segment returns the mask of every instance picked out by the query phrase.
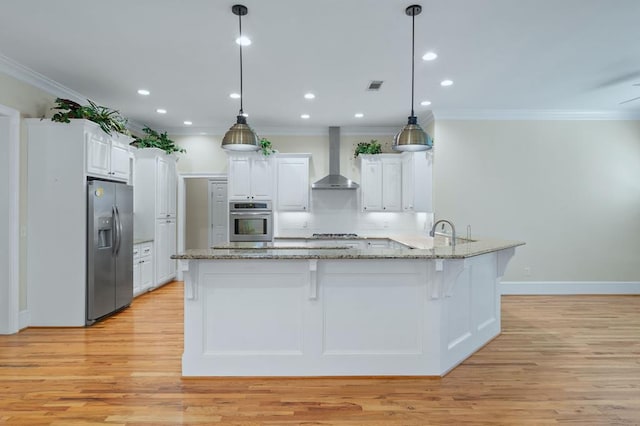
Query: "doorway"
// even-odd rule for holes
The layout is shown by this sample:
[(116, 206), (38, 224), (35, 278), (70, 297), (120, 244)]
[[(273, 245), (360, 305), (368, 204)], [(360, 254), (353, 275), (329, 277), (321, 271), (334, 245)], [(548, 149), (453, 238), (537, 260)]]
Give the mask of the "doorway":
[[(185, 249), (200, 248), (206, 248), (211, 246), (211, 227), (212, 207), (210, 202), (209, 181), (227, 184), (227, 175), (219, 173), (181, 173), (178, 177), (178, 243), (177, 251), (182, 253)], [(182, 269), (178, 267), (176, 280), (183, 280)], [(227, 214), (225, 209), (224, 221), (226, 221)], [(226, 204), (226, 190), (224, 199)]]
[(0, 156), (0, 334), (12, 334), (18, 332), (20, 327), (19, 320), (20, 297), (19, 278), (19, 146), (20, 137), (19, 133), (20, 115), (18, 111), (0, 104), (0, 150), (7, 155)]

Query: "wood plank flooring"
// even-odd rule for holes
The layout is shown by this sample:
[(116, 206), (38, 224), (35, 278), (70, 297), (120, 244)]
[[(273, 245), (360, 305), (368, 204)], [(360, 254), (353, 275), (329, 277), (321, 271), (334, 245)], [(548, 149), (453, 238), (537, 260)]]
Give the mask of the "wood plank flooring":
[(90, 328), (68, 329), (30, 328), (12, 336), (0, 336), (0, 424), (17, 425), (162, 425), (198, 424), (273, 425), (413, 425), (510, 424), (640, 425), (640, 296), (503, 296), (503, 334), (442, 379), (412, 378), (242, 378), (182, 379), (180, 375), (182, 346), (182, 283), (174, 283), (135, 299), (131, 308)]

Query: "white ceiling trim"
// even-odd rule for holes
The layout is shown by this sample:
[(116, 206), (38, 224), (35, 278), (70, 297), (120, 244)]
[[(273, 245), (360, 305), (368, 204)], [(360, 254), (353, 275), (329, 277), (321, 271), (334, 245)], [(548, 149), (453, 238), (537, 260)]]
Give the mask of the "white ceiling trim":
[[(87, 97), (25, 66), (5, 56), (0, 53), (0, 72), (4, 73), (16, 79), (26, 83), (54, 96), (71, 100), (81, 104), (86, 104)], [(143, 125), (135, 121), (128, 119), (127, 127), (133, 132), (141, 134)]]
[(79, 103), (85, 103), (87, 98), (81, 94), (60, 84), (33, 70), (5, 56), (0, 53), (0, 71), (12, 77), (31, 85), (57, 97), (69, 99)]
[(578, 120), (636, 120), (640, 119), (640, 111), (626, 111), (612, 110), (590, 111), (564, 110), (434, 110), (433, 114), (436, 120), (565, 120), (569, 121)]

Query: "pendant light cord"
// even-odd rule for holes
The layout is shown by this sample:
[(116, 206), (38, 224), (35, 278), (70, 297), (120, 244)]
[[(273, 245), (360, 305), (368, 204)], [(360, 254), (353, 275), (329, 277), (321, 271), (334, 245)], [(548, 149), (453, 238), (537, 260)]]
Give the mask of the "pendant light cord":
[(414, 113), (414, 70), (415, 52), (414, 54), (415, 46), (415, 8), (412, 11), (412, 70), (411, 103), (411, 114), (412, 118), (415, 114)]
[(243, 115), (243, 66), (242, 43), (242, 33), (241, 14), (238, 15), (239, 19), (239, 26), (240, 36), (239, 40), (240, 50), (240, 97), (241, 101), (240, 111), (240, 115)]

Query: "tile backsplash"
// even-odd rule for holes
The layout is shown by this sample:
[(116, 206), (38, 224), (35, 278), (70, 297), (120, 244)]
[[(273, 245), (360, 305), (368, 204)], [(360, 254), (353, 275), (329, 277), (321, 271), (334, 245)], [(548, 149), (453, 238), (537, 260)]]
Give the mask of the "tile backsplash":
[(358, 200), (360, 194), (359, 190), (312, 190), (311, 195), (311, 207), (310, 212), (275, 212), (275, 237), (305, 236), (315, 233), (356, 233), (360, 235), (384, 236), (392, 234), (419, 233), (428, 232), (433, 220), (432, 213), (368, 212), (360, 211)]

